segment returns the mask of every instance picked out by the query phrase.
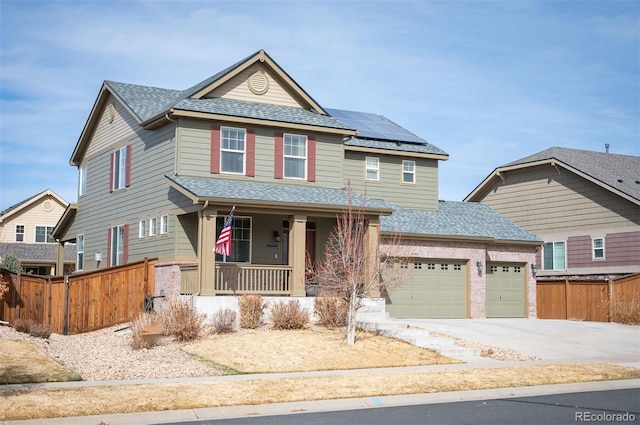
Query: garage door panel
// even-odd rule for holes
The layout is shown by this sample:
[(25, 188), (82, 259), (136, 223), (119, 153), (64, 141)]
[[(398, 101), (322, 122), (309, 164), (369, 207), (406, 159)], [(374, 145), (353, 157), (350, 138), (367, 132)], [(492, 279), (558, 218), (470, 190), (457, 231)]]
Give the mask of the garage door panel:
[(458, 262), (419, 259), (409, 266), (413, 268), (414, 274), (410, 282), (401, 288), (388, 294), (387, 305), (387, 310), (392, 317), (401, 318), (466, 318), (466, 275), (466, 263)]
[(487, 286), (486, 290), (487, 308), (487, 317), (524, 317), (526, 300), (525, 295), (525, 280), (524, 265), (489, 263), (487, 269)]

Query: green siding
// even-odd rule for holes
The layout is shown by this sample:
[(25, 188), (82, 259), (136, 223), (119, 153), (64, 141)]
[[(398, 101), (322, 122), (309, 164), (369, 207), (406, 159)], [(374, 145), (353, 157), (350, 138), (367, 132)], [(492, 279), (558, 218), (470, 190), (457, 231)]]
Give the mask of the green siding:
[[(438, 160), (430, 159), (398, 156), (370, 154), (361, 152), (345, 151), (344, 170), (344, 184), (350, 183), (353, 190), (357, 192), (364, 193), (369, 197), (382, 199), (408, 208), (432, 211), (438, 210)], [(365, 157), (379, 157), (379, 181), (365, 181)], [(416, 184), (402, 184), (402, 160), (411, 160), (416, 162)]]

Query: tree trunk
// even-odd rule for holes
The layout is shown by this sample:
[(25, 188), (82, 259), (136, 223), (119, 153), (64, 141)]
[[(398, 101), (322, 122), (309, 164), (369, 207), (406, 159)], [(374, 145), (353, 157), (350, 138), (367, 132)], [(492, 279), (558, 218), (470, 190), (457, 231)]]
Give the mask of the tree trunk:
[(350, 295), (349, 299), (347, 319), (347, 341), (348, 345), (355, 345), (356, 327), (356, 317), (358, 302), (357, 295), (354, 290)]

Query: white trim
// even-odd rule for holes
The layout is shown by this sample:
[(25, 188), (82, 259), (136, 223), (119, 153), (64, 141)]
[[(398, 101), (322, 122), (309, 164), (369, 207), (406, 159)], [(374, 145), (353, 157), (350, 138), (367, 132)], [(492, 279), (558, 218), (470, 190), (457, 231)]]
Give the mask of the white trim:
[(146, 219), (140, 219), (138, 224), (139, 228), (138, 237), (139, 239), (146, 238), (147, 234), (146, 233), (146, 228), (147, 222), (146, 224)]
[(168, 214), (164, 214), (160, 216), (159, 229), (159, 233), (160, 235), (164, 235), (168, 234), (169, 222), (168, 224), (169, 218)]
[[(76, 237), (76, 261), (75, 263), (76, 267), (76, 271), (80, 271), (84, 270), (84, 266), (85, 262), (86, 259), (84, 254), (85, 250), (84, 243), (84, 234), (78, 234)], [(82, 255), (82, 265), (79, 265), (79, 257), (81, 253)], [(80, 239), (82, 239), (82, 243), (81, 245), (78, 241)], [(82, 244), (82, 249), (81, 251), (80, 249), (80, 248)]]
[[(26, 230), (26, 225), (24, 224), (15, 224), (14, 233), (14, 242), (20, 243), (24, 243), (25, 242)], [(17, 228), (18, 226), (22, 226), (22, 233), (20, 233), (22, 236), (22, 240), (20, 241), (17, 240), (17, 235), (19, 234), (17, 230), (19, 230)]]
[[(550, 241), (548, 242), (544, 242), (542, 247), (541, 254), (541, 261), (542, 271), (560, 271), (567, 270), (568, 266), (567, 247), (567, 241)], [(564, 250), (564, 268), (556, 268), (556, 244), (563, 244)], [(552, 259), (552, 268), (545, 268), (545, 248), (547, 244), (552, 244), (553, 248), (552, 256), (551, 261)]]
[[(282, 162), (283, 170), (283, 174), (282, 172), (283, 179), (302, 180), (307, 180), (308, 176), (308, 162), (309, 164), (308, 155), (308, 136), (300, 134), (290, 133), (284, 133), (282, 141), (282, 150), (283, 158)], [(304, 138), (304, 156), (286, 155), (286, 142), (287, 136), (294, 138)], [(296, 176), (294, 177), (286, 175), (286, 162), (287, 158), (295, 160), (304, 160), (304, 175), (301, 177)]]
[[(52, 233), (55, 228), (55, 225), (49, 225), (38, 224), (34, 225), (34, 243), (40, 244), (44, 243), (48, 243), (50, 244), (55, 243), (55, 239), (51, 242), (47, 241), (49, 233), (48, 230), (50, 228)], [(37, 236), (37, 228), (40, 227), (44, 227), (45, 229), (45, 241), (43, 242), (39, 242), (36, 240)]]
[[(605, 241), (605, 237), (592, 237), (591, 240), (591, 246), (592, 260), (595, 261), (602, 261), (606, 260), (606, 252), (605, 248), (606, 246)], [(595, 253), (596, 249), (601, 249), (602, 251), (602, 257), (596, 257)], [(601, 239), (602, 243), (601, 247), (596, 247), (595, 245), (595, 241)]]
[[(401, 183), (404, 184), (411, 185), (415, 185), (417, 184), (416, 171), (416, 161), (412, 160), (402, 160), (401, 167)], [(412, 171), (405, 171), (405, 163), (411, 163), (413, 164), (412, 169)], [(413, 181), (409, 182), (405, 181), (404, 176), (405, 178), (405, 173), (412, 176)]]
[(149, 229), (148, 236), (150, 237), (154, 237), (156, 236), (158, 231), (157, 226), (158, 222), (157, 217), (152, 217), (150, 218), (149, 219)]
[[(380, 161), (379, 157), (367, 156), (365, 156), (365, 166), (364, 173), (365, 181), (380, 181)], [(375, 179), (370, 179), (368, 175), (368, 171), (373, 171), (377, 174), (376, 175)], [(375, 168), (369, 166), (369, 159), (375, 160), (376, 161), (375, 166)]]
[[(220, 126), (220, 173), (227, 174), (242, 175), (246, 175), (247, 141), (247, 132), (246, 128), (235, 127), (227, 126)], [(230, 130), (241, 131), (243, 134), (243, 150), (231, 149), (223, 147), (223, 134), (225, 130), (230, 131)], [(224, 152), (237, 154), (242, 153), (242, 171), (240, 172), (227, 171), (223, 170), (223, 162), (222, 157)]]

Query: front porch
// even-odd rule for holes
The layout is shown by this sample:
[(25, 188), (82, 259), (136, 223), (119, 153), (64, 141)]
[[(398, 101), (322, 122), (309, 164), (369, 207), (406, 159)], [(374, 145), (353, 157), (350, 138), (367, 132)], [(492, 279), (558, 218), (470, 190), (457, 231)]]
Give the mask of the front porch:
[[(293, 266), (258, 265), (242, 264), (226, 264), (216, 263), (215, 268), (215, 274), (214, 291), (216, 295), (258, 294), (265, 295), (291, 296), (292, 292), (290, 285)], [(186, 295), (197, 294), (199, 289), (198, 280), (198, 269), (197, 265), (180, 265), (180, 293)]]

